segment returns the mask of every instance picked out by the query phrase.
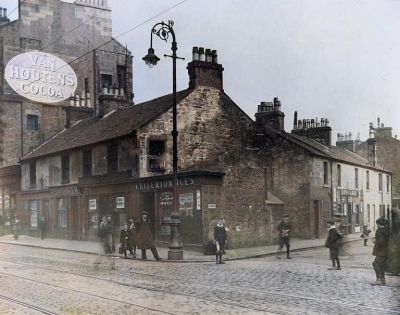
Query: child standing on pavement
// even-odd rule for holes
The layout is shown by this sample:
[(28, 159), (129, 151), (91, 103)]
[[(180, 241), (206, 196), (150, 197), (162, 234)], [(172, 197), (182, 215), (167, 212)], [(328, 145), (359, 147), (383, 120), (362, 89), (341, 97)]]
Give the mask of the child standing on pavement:
[(290, 255), (290, 236), (292, 228), (292, 227), (289, 221), (289, 215), (284, 215), (283, 220), (278, 224), (277, 229), (279, 233), (279, 245), (276, 258), (277, 257), (278, 259), (282, 258), (280, 256), (282, 250), (285, 245), (286, 249), (287, 259), (293, 259)]
[(371, 230), (367, 228), (369, 227), (366, 225), (364, 225), (363, 234), (362, 232), (362, 237), (364, 241), (364, 246), (367, 246), (368, 238), (369, 240), (369, 235), (371, 232)]
[(226, 229), (224, 225), (224, 221), (221, 217), (214, 229), (214, 237), (216, 248), (216, 264), (225, 264), (222, 260), (222, 255), (224, 251), (224, 248), (227, 242), (227, 236)]
[(325, 245), (330, 251), (330, 255), (332, 262), (333, 266), (328, 270), (341, 270), (340, 262), (339, 257), (339, 252), (340, 242), (342, 238), (342, 235), (337, 231), (334, 220), (328, 220), (327, 223), (329, 228), (328, 229), (328, 236)]
[(121, 229), (120, 240), (120, 244), (121, 242), (120, 248), (121, 248), (119, 252), (124, 254), (125, 259), (127, 259), (127, 253), (129, 238), (129, 236), (128, 227), (126, 223), (123, 227), (122, 231)]

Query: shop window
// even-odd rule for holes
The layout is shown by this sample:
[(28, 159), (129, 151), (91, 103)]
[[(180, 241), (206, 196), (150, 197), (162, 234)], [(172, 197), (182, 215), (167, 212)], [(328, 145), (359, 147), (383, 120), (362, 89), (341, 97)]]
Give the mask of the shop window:
[(339, 164), (337, 164), (337, 183), (338, 187), (341, 187), (341, 165)]
[(38, 225), (38, 204), (37, 200), (29, 200), (29, 205), (30, 221), (30, 227), (36, 229)]
[(29, 167), (30, 173), (29, 172), (30, 180), (30, 186), (32, 187), (36, 186), (36, 161), (35, 163), (34, 161), (29, 163)]
[(148, 170), (152, 172), (161, 172), (165, 171), (165, 162), (164, 158), (165, 148), (165, 141), (159, 140), (151, 140), (149, 141), (148, 150)]
[(28, 114), (27, 117), (27, 130), (36, 131), (40, 130), (39, 129), (38, 120), (38, 115), (32, 115)]
[(181, 216), (193, 216), (193, 211), (194, 207), (193, 202), (193, 193), (182, 193), (184, 194), (179, 194), (179, 208)]
[(328, 162), (323, 162), (323, 166), (324, 178), (324, 185), (328, 185)]
[(127, 223), (127, 216), (125, 206), (125, 197), (123, 196), (119, 196), (115, 198), (115, 220), (114, 225), (117, 227), (121, 227), (125, 224)]
[(98, 229), (99, 224), (97, 208), (97, 199), (95, 198), (89, 198), (88, 201), (88, 209), (89, 225), (89, 229), (96, 230)]
[(107, 147), (107, 168), (109, 173), (118, 171), (118, 145), (116, 144), (112, 144)]
[(57, 227), (60, 228), (66, 228), (67, 226), (67, 205), (68, 203), (66, 198), (60, 198), (62, 199), (58, 199), (57, 218)]
[(61, 156), (61, 175), (62, 183), (68, 183), (70, 180), (70, 165), (69, 156), (68, 154)]
[(90, 150), (84, 150), (82, 154), (82, 172), (84, 177), (91, 176), (92, 174), (92, 151)]

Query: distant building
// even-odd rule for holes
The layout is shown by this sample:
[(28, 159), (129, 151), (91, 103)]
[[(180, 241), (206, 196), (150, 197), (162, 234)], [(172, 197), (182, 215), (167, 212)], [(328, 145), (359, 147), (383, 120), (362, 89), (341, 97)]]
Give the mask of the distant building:
[[(107, 4), (107, 0), (78, 0), (73, 3), (68, 3), (57, 0), (26, 0), (18, 1), (19, 13), (18, 19), (10, 22), (3, 9), (0, 19), (0, 62), (3, 66), (0, 69), (0, 126), (2, 134), (0, 145), (0, 212), (8, 221), (16, 211), (19, 182), (20, 170), (18, 164), (21, 157), (27, 154), (68, 126), (81, 119), (99, 115), (99, 101), (104, 104), (103, 109), (107, 111), (132, 105), (132, 55), (124, 46), (112, 38), (111, 11)], [(76, 89), (73, 94), (65, 95), (63, 87), (76, 84)], [(76, 83), (74, 75), (67, 78), (64, 72), (68, 65), (76, 74)], [(23, 82), (20, 87), (11, 86), (8, 80)], [(56, 67), (55, 58), (60, 58), (65, 65)], [(48, 101), (52, 97), (58, 96), (61, 101)], [(14, 172), (14, 179), (9, 172)], [(2, 174), (9, 174), (5, 178)], [(93, 50), (103, 44), (99, 49)]]
[[(368, 148), (368, 143), (374, 140), (376, 147), (376, 154), (378, 163), (388, 169), (392, 174), (391, 188), (392, 190), (392, 208), (395, 209), (400, 210), (400, 141), (397, 137), (392, 135), (392, 128), (386, 126), (382, 123), (378, 117), (376, 128), (371, 122), (370, 127), (370, 139), (360, 143), (355, 146), (355, 152), (367, 158), (369, 153)], [(387, 208), (385, 217), (391, 218), (389, 213)]]

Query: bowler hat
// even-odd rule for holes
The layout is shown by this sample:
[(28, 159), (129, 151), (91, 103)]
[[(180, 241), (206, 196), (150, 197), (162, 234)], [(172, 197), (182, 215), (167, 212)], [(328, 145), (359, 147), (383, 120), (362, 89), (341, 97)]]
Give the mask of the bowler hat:
[(327, 223), (331, 225), (334, 225), (335, 223), (335, 221), (333, 220), (328, 220)]

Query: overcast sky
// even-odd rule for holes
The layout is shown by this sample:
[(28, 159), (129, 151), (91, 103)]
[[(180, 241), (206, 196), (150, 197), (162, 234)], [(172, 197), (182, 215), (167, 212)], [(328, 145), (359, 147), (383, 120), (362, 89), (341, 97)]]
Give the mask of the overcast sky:
[[(360, 132), (362, 141), (367, 138), (369, 121), (373, 121), (375, 125), (377, 116), (387, 126), (393, 127), (393, 134), (400, 134), (400, 1), (395, 0), (202, 0), (107, 0), (113, 11), (113, 35), (117, 36), (130, 28), (135, 29), (118, 39), (129, 47), (134, 56), (134, 90), (136, 103), (172, 92), (172, 61), (161, 56), (171, 53), (170, 44), (155, 38), (152, 45), (161, 59), (160, 64), (150, 69), (140, 59), (147, 53), (152, 25), (160, 21), (174, 20), (179, 56), (185, 57), (186, 61), (178, 61), (178, 90), (188, 88), (188, 79), (186, 65), (191, 59), (191, 50), (194, 45), (217, 50), (219, 61), (224, 67), (224, 90), (252, 119), (260, 101), (270, 101), (275, 97), (279, 97), (286, 115), (285, 124), (286, 131), (292, 130), (294, 110), (298, 110), (298, 118), (329, 118), (335, 141), (337, 132), (351, 132), (355, 135)], [(10, 12), (16, 5), (17, 1), (2, 1), (0, 6), (8, 7)], [(170, 8), (169, 12), (161, 13)]]

